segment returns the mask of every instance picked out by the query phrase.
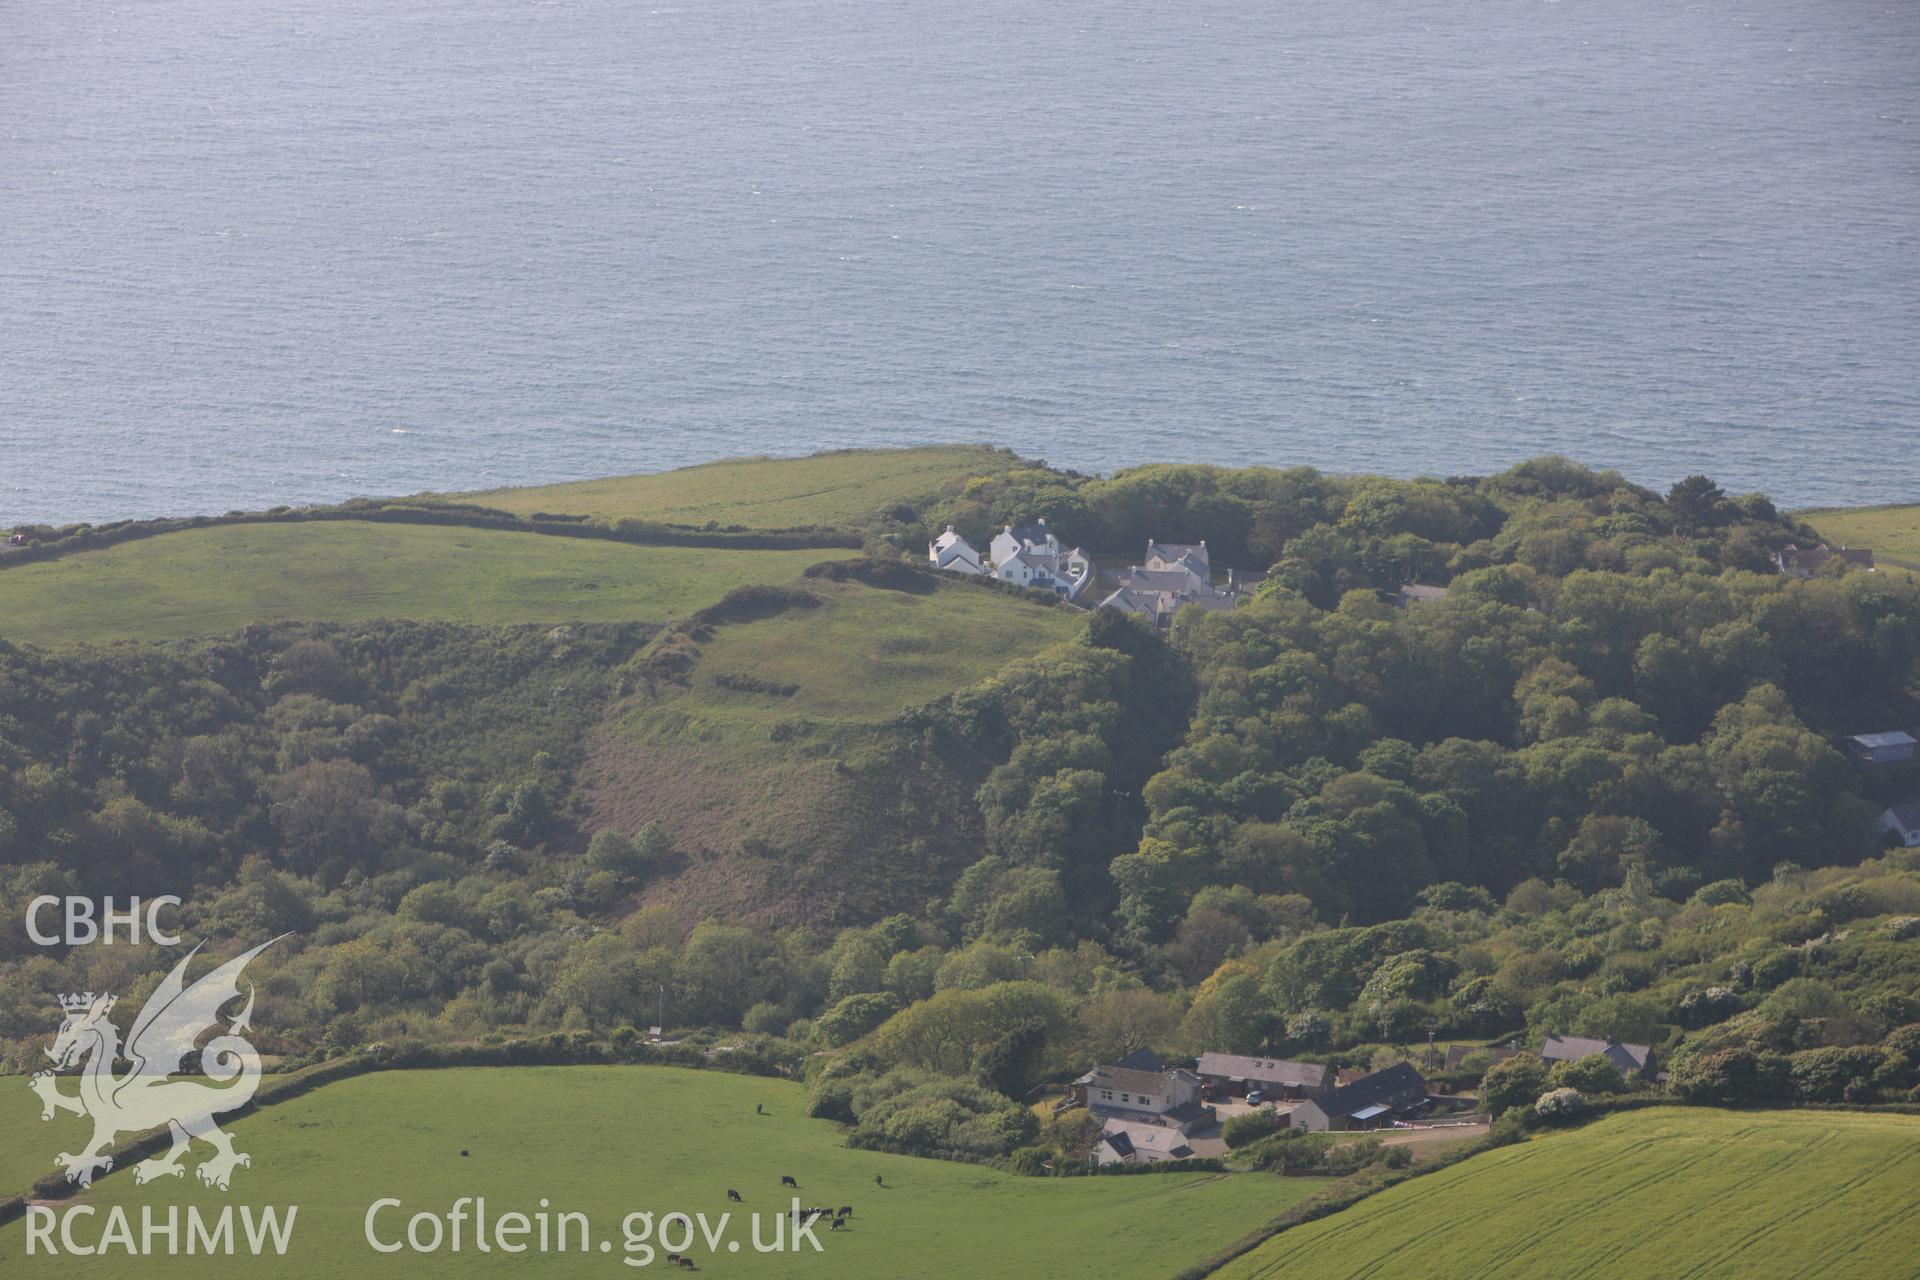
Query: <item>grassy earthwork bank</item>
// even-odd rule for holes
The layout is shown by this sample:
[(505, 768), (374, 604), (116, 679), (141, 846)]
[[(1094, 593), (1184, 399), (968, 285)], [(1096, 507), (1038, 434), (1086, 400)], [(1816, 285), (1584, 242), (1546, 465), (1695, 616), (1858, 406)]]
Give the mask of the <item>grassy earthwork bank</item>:
[(288, 620), (362, 621), (383, 618), (487, 625), (579, 621), (667, 621), (687, 616), (739, 586), (793, 579), (809, 564), (854, 554), (836, 550), (746, 550), (638, 545), (448, 526), (341, 521), (320, 523), (234, 525), (182, 531), (8, 568), (0, 574), (0, 640), (48, 645), (129, 639), (162, 640), (226, 634), (253, 623)]
[[(138, 1263), (142, 1276), (392, 1277), (516, 1274), (607, 1276), (624, 1274), (621, 1220), (634, 1211), (734, 1214), (729, 1233), (741, 1251), (694, 1249), (700, 1271), (720, 1275), (889, 1280), (970, 1276), (1042, 1280), (1145, 1280), (1172, 1275), (1200, 1251), (1246, 1233), (1324, 1183), (1263, 1175), (1176, 1174), (1064, 1179), (1020, 1179), (991, 1168), (846, 1149), (836, 1125), (804, 1117), (804, 1090), (785, 1081), (657, 1067), (527, 1067), (380, 1073), (342, 1081), (239, 1120), (230, 1129), (253, 1165), (237, 1171), (229, 1193), (204, 1190), (190, 1177), (138, 1186), (123, 1172), (103, 1179), (80, 1203), (126, 1206), (137, 1223), (141, 1205), (299, 1205), (293, 1248), (283, 1260), (156, 1258)], [(397, 1196), (406, 1208), (379, 1220), (390, 1239), (404, 1230), (406, 1216), (426, 1209), (442, 1215), (461, 1196), (486, 1196), (489, 1213), (579, 1210), (592, 1222), (592, 1249), (538, 1259), (490, 1254), (378, 1255), (363, 1241), (363, 1218), (373, 1200)], [(821, 1233), (823, 1254), (755, 1254), (745, 1214), (779, 1212), (796, 1193), (779, 1185), (782, 1174), (796, 1177), (802, 1202), (854, 1206), (852, 1230)], [(17, 1182), (15, 1151), (28, 1150), (50, 1167), (53, 1153), (83, 1139), (79, 1120), (66, 1115), (42, 1124), (22, 1081), (0, 1107), (0, 1144)], [(79, 1277), (125, 1273), (127, 1258), (24, 1257), (24, 1222), (0, 1230), (7, 1275)], [(739, 1189), (744, 1203), (729, 1204), (727, 1189)]]

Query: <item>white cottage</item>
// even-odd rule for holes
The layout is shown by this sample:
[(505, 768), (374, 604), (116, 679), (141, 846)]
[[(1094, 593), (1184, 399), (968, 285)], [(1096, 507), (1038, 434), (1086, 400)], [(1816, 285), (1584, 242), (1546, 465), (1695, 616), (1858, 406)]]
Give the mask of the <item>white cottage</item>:
[(985, 574), (985, 569), (976, 550), (949, 523), (943, 534), (929, 544), (929, 561), (934, 569), (977, 575)]
[(990, 543), (989, 554), (992, 574), (1000, 580), (1019, 586), (1052, 591), (1069, 600), (1074, 600), (1094, 577), (1094, 565), (1081, 548), (1065, 549), (1042, 517), (1036, 521), (1018, 526), (1007, 525)]

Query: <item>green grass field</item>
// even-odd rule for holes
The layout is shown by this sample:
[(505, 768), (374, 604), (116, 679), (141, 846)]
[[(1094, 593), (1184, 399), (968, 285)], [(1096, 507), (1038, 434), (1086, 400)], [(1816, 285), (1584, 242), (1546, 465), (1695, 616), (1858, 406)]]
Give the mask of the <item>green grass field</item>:
[(1877, 558), (1902, 560), (1920, 565), (1920, 505), (1906, 505), (1802, 511), (1795, 514), (1812, 524), (1830, 544), (1869, 548), (1875, 552)]
[[(688, 693), (671, 703), (678, 712), (762, 730), (778, 720), (800, 717), (823, 724), (873, 723), (979, 681), (1015, 661), (1080, 633), (1086, 615), (960, 584), (945, 584), (923, 595), (858, 584), (815, 581), (806, 586), (827, 602), (819, 609), (790, 611), (768, 619), (720, 627), (706, 644)], [(716, 681), (737, 672), (797, 690), (784, 696), (734, 690)]]
[(454, 527), (343, 521), (230, 526), (178, 532), (0, 570), (0, 640), (48, 645), (77, 641), (158, 640), (225, 634), (255, 621), (410, 619), (492, 624), (676, 619), (710, 603), (741, 584), (791, 581), (806, 565), (854, 553), (822, 550), (773, 551), (641, 546), (585, 539)]
[[(664, 1068), (572, 1067), (390, 1073), (347, 1080), (234, 1123), (236, 1146), (253, 1157), (226, 1193), (204, 1190), (191, 1177), (138, 1186), (123, 1172), (102, 1180), (85, 1199), (99, 1207), (157, 1205), (299, 1205), (294, 1242), (286, 1260), (158, 1258), (135, 1263), (140, 1276), (271, 1277), (276, 1280), (520, 1274), (608, 1277), (632, 1272), (622, 1262), (621, 1219), (635, 1211), (732, 1214), (740, 1252), (696, 1250), (700, 1270), (713, 1275), (881, 1280), (963, 1277), (1050, 1280), (1160, 1280), (1284, 1210), (1321, 1183), (1262, 1175), (1168, 1175), (1050, 1180), (1022, 1179), (983, 1167), (847, 1150), (835, 1125), (803, 1117), (803, 1089), (788, 1082)], [(442, 1214), (460, 1196), (486, 1196), (489, 1213), (577, 1210), (590, 1216), (595, 1249), (538, 1259), (471, 1252), (381, 1255), (363, 1242), (363, 1216), (376, 1198), (399, 1197), (406, 1213), (381, 1219), (386, 1230), (422, 1209)], [(794, 1194), (779, 1187), (782, 1173), (797, 1177), (803, 1202), (854, 1206), (854, 1230), (821, 1234), (824, 1254), (755, 1254), (744, 1213), (780, 1211)], [(128, 1259), (26, 1258), (23, 1222), (0, 1229), (0, 1264), (9, 1276), (125, 1275)], [(18, 1136), (13, 1120), (0, 1119), (8, 1146), (23, 1141), (47, 1161), (77, 1130), (64, 1115)], [(742, 1191), (744, 1204), (728, 1204), (729, 1187)]]
[(851, 450), (791, 459), (756, 458), (722, 461), (668, 472), (462, 494), (459, 498), (526, 515), (537, 511), (616, 518), (633, 517), (696, 525), (712, 522), (760, 527), (864, 524), (881, 508), (898, 503), (916, 503), (952, 490), (974, 476), (1006, 469), (1012, 462), (1010, 455), (986, 446), (945, 445), (903, 450)]
[(1215, 1273), (1216, 1280), (1340, 1280), (1344, 1278), (1416, 1276), (1429, 1280), (1523, 1275), (1535, 1280), (1629, 1274), (1675, 1280), (1817, 1277), (1857, 1280), (1914, 1276), (1920, 1253), (1920, 1219), (1912, 1205), (1920, 1184), (1920, 1118), (1823, 1112), (1730, 1113), (1691, 1109), (1658, 1109), (1609, 1118), (1577, 1131), (1495, 1151), (1389, 1190), (1339, 1214), (1288, 1231)]

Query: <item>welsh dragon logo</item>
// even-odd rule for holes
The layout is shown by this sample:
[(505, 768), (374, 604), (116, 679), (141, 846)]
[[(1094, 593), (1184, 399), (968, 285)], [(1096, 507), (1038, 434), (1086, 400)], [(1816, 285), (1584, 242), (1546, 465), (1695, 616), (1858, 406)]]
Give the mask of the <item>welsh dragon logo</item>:
[[(121, 1132), (143, 1133), (166, 1125), (173, 1139), (170, 1151), (134, 1166), (135, 1183), (185, 1174), (180, 1162), (195, 1138), (215, 1149), (195, 1170), (202, 1183), (226, 1191), (235, 1167), (251, 1165), (250, 1156), (234, 1150), (232, 1138), (215, 1124), (215, 1117), (245, 1107), (257, 1090), (261, 1069), (259, 1054), (240, 1033), (248, 1029), (254, 1002), (252, 987), (246, 989), (246, 1004), (228, 1027), (201, 1048), (201, 1068), (209, 1083), (172, 1078), (205, 1030), (219, 1028), (221, 1009), (240, 997), (239, 976), (247, 963), (279, 939), (274, 939), (225, 963), (189, 986), (184, 978), (198, 946), (176, 965), (141, 1009), (123, 1048), (117, 1027), (108, 1019), (117, 997), (89, 992), (61, 997), (64, 1019), (49, 1055), (58, 1070), (84, 1064), (76, 1098), (58, 1092), (54, 1070), (38, 1072), (28, 1083), (43, 1103), (41, 1120), (51, 1120), (58, 1109), (93, 1119), (92, 1140), (77, 1154), (61, 1153), (55, 1161), (70, 1182), (89, 1187), (94, 1176), (111, 1170), (114, 1161), (104, 1153)], [(124, 1057), (133, 1067), (122, 1075), (114, 1074), (115, 1061)]]

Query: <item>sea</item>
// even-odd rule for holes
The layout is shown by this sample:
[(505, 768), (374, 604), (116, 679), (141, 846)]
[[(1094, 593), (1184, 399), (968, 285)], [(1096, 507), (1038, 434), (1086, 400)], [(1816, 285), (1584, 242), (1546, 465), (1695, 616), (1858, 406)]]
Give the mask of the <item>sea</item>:
[(191, 0), (31, 0), (0, 14), (0, 523), (118, 519), (660, 470), (718, 457), (981, 440), (1089, 473), (1154, 461), (1292, 465), (1404, 475), (1478, 473), (1558, 452), (1659, 487), (1695, 471), (1793, 507), (1920, 500), (1920, 3), (1856, 0)]

